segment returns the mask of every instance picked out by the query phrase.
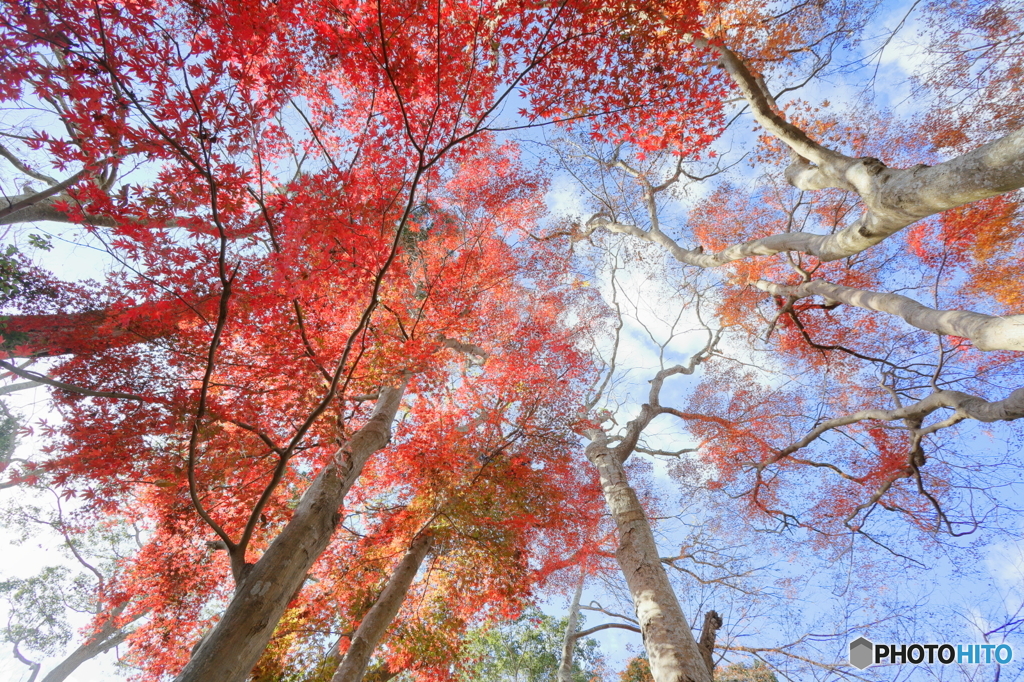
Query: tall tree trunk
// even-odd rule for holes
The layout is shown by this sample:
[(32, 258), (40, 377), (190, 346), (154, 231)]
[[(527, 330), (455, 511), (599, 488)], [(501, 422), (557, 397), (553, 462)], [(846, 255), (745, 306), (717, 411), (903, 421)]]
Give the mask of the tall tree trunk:
[(98, 631), (93, 633), (86, 642), (81, 645), (56, 666), (43, 678), (41, 682), (62, 682), (77, 669), (80, 665), (122, 643), (130, 633), (129, 627), (148, 613), (148, 609), (137, 613), (131, 620), (117, 627), (116, 623), (118, 618), (128, 605), (128, 602), (122, 602), (107, 613), (107, 619)]
[(374, 604), (362, 620), (341, 663), (332, 678), (332, 682), (360, 682), (364, 677), (368, 663), (385, 630), (395, 618), (422, 563), (434, 541), (433, 535), (426, 531), (414, 539), (402, 560), (389, 579), (387, 584)]
[(578, 637), (577, 633), (580, 602), (587, 572), (581, 567), (580, 578), (570, 606), (568, 621), (563, 642), (562, 656), (557, 675), (557, 682), (572, 682), (572, 667), (576, 641)]
[(634, 490), (629, 484), (624, 468), (624, 459), (606, 445), (607, 438), (598, 438), (587, 447), (586, 453), (591, 462), (598, 468), (603, 492), (610, 512), (617, 526), (619, 541), (616, 557), (625, 578), (633, 600), (655, 682), (711, 682), (710, 674), (663, 567), (650, 524)]
[(81, 665), (87, 661), (107, 651), (121, 643), (127, 638), (129, 632), (125, 630), (112, 630), (103, 638), (99, 634), (77, 648), (47, 674), (40, 682), (62, 682), (69, 676)]
[(201, 642), (188, 663), (178, 676), (175, 682), (243, 682), (261, 656), (288, 604), (301, 588), (312, 565), (326, 549), (340, 520), (339, 509), (348, 491), (357, 479), (369, 457), (389, 442), (391, 427), (405, 388), (404, 382), (400, 387), (382, 389), (372, 416), (335, 455), (332, 460), (320, 473), (303, 496), (291, 519), (260, 559), (256, 562), (238, 584), (234, 596), (219, 622)]

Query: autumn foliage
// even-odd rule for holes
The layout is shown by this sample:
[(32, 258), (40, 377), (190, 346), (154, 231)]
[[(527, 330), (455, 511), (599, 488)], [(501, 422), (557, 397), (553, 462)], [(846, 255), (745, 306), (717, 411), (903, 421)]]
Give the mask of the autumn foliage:
[(486, 616), (515, 616), (548, 574), (584, 553), (597, 498), (595, 483), (575, 465), (574, 426), (593, 368), (579, 341), (588, 329), (567, 326), (564, 311), (596, 304), (561, 282), (569, 261), (556, 248), (517, 249), (541, 216), (544, 179), (524, 167), (514, 144), (499, 141), (489, 129), (555, 120), (650, 148), (707, 146), (720, 126), (720, 84), (687, 41), (701, 19), (697, 4), (583, 2), (435, 6), (417, 2), (141, 3), (6, 3), (1, 35), (0, 95), (6, 103), (43, 112), (12, 121), (22, 173), (51, 187), (2, 209), (9, 222), (45, 219), (79, 226), (113, 258), (106, 281), (70, 285), (75, 295), (37, 295), (4, 324), (5, 349), (13, 356), (59, 356), (48, 371), (61, 421), (34, 427), (52, 440), (41, 462), (6, 469), (9, 481), (48, 481), (97, 515), (129, 512), (146, 534), (140, 553), (122, 565), (103, 598), (149, 614), (132, 636), (128, 658), (151, 680), (179, 670), (238, 580), (286, 524), (308, 485), (367, 418), (382, 387), (408, 383), (390, 446), (367, 466), (341, 511), (336, 539), (312, 570), (256, 670), (265, 677), (336, 645), (339, 653), (412, 537), (430, 531), (436, 543), (385, 648), (385, 662), (428, 679), (444, 679), (465, 626)]
[[(825, 173), (828, 147), (843, 148), (849, 178), (921, 171), (1019, 126), (1018, 95), (998, 98), (1022, 73), (1014, 52), (954, 106), (947, 91), (970, 70), (975, 34), (957, 29), (948, 40), (949, 59), (915, 82), (941, 93), (921, 126), (900, 126), (871, 110), (848, 113), (827, 102), (778, 101), (766, 81), (804, 74), (813, 49), (839, 51), (866, 22), (870, 7), (805, 2), (778, 16), (774, 3), (679, 0), (540, 0), (437, 3), (397, 0), (47, 2), (7, 0), (0, 24), (1, 151), (20, 186), (0, 203), (0, 222), (26, 243), (43, 244), (25, 225), (56, 224), (103, 254), (100, 280), (66, 281), (11, 250), (0, 264), (5, 309), (1, 327), (4, 375), (48, 385), (58, 416), (30, 426), (49, 443), (35, 461), (3, 462), (3, 487), (47, 483), (98, 523), (117, 517), (139, 528), (140, 550), (120, 563), (99, 598), (135, 627), (125, 659), (146, 679), (168, 678), (208, 653), (194, 653), (268, 551), (293, 524), (306, 493), (354, 460), (349, 449), (395, 390), (403, 396), (383, 439), (328, 513), (332, 540), (297, 580), (265, 651), (237, 674), (262, 679), (329, 679), (411, 546), (426, 536), (432, 544), (374, 658), (378, 673), (441, 681), (463, 672), (466, 631), (486, 620), (515, 619), (543, 586), (566, 586), (567, 568), (606, 567), (614, 553), (597, 478), (583, 455), (582, 438), (608, 437), (622, 424), (590, 402), (610, 367), (598, 352), (623, 319), (584, 278), (576, 249), (628, 234), (653, 243), (684, 265), (683, 283), (712, 268), (718, 279), (695, 295), (710, 342), (683, 374), (700, 373), (686, 397), (670, 410), (699, 446), (669, 471), (741, 499), (747, 523), (814, 529), (818, 544), (834, 552), (842, 536), (871, 533), (867, 518), (879, 506), (907, 517), (916, 528), (958, 532), (972, 523), (951, 483), (955, 462), (931, 454), (943, 445), (938, 418), (903, 410), (940, 394), (963, 420), (973, 405), (996, 403), (1019, 378), (1019, 355), (876, 314), (878, 308), (783, 291), (818, 281), (862, 292), (903, 292), (938, 310), (971, 310), (989, 318), (1021, 315), (1019, 196), (1007, 191), (921, 215), (850, 255), (830, 258), (808, 248), (770, 246), (798, 233), (822, 242), (886, 203), (850, 180), (798, 190), (794, 177)], [(684, 167), (717, 164), (711, 145), (726, 131), (726, 104), (745, 97), (764, 129), (751, 158), (766, 169), (759, 183), (723, 179), (680, 212), (678, 228), (659, 228), (657, 195), (691, 175)], [(534, 162), (540, 126), (550, 126), (608, 175), (624, 170), (634, 189), (594, 195), (593, 218), (567, 217), (564, 231), (546, 231), (547, 167)], [(1019, 24), (1011, 13), (964, 8), (969, 26), (995, 41), (1019, 45)], [(651, 679), (646, 662), (634, 658), (622, 679)], [(955, 11), (935, 6), (928, 20), (947, 28)], [(708, 264), (707, 258), (752, 244), (749, 251)], [(812, 76), (829, 62), (815, 53)], [(993, 120), (986, 133), (967, 122)]]

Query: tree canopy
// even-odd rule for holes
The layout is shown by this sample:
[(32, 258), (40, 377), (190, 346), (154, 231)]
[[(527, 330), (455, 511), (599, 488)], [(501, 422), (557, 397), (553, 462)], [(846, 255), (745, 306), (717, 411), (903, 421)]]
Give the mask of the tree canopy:
[[(47, 487), (69, 510), (45, 522), (96, 582), (73, 591), (92, 616), (79, 653), (40, 679), (55, 682), (88, 657), (117, 646), (138, 679), (191, 681), (517, 679), (575, 681), (599, 674), (588, 635), (603, 629), (640, 633), (646, 652), (623, 675), (662, 682), (773, 678), (767, 663), (837, 680), (854, 674), (841, 660), (848, 634), (888, 616), (829, 623), (830, 653), (801, 636), (745, 643), (755, 604), (782, 603), (799, 579), (759, 558), (844, 565), (849, 586), (973, 549), (961, 536), (1019, 532), (1020, 420), (1024, 416), (1021, 188), (1024, 184), (1020, 2), (922, 4), (902, 13), (887, 4), (581, 0), (478, 3), (147, 0), (119, 3), (6, 0), (0, 27), (0, 219), (7, 244), (0, 259), (3, 395), (45, 390), (51, 414), (30, 419), (2, 407), (0, 485), (12, 499)], [(71, 636), (62, 611), (72, 571), (52, 566), (36, 577), (0, 582), (12, 606), (5, 638), (36, 677), (42, 669), (17, 647), (52, 656)], [(61, 270), (62, 242), (90, 249), (97, 266), (88, 279)], [(685, 538), (669, 537), (681, 487), (712, 501), (687, 517)], [(575, 591), (565, 624), (531, 610), (542, 594)], [(582, 599), (584, 586), (608, 580), (626, 601), (616, 612)], [(97, 567), (86, 548), (130, 529), (132, 539)], [(12, 448), (18, 430), (43, 442), (29, 457)], [(898, 48), (907, 79), (893, 81), (882, 65)], [(1020, 623), (1010, 616), (978, 636), (1005, 637)], [(586, 629), (578, 615), (589, 608), (614, 621)], [(899, 47), (911, 21), (922, 57)], [(555, 189), (572, 193), (572, 209), (553, 207)], [(912, 111), (887, 97), (889, 88), (913, 97)]]

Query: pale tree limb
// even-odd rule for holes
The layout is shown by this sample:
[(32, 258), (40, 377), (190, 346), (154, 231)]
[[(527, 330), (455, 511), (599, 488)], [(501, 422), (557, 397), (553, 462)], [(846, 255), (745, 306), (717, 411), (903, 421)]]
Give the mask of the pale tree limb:
[(90, 171), (83, 169), (61, 182), (38, 192), (28, 193), (8, 198), (0, 198), (0, 224), (7, 224), (5, 219), (48, 199), (68, 189), (88, 174)]
[(99, 391), (55, 380), (38, 373), (21, 369), (0, 359), (0, 368), (36, 383), (43, 384), (69, 392), (94, 397), (101, 397), (121, 399), (143, 402), (152, 402), (150, 398), (114, 391)]
[(612, 612), (606, 610), (598, 604), (597, 607), (593, 606), (596, 602), (592, 601), (589, 605), (581, 605), (580, 608), (584, 610), (591, 610), (599, 612), (612, 617), (618, 618), (635, 624), (638, 622), (634, 619), (624, 615)]
[(721, 65), (739, 88), (759, 124), (793, 151), (793, 161), (786, 173), (787, 179), (797, 189), (814, 190), (833, 187), (855, 192), (865, 204), (865, 211), (859, 219), (839, 232), (826, 236), (801, 233), (778, 235), (732, 247), (714, 256), (718, 264), (749, 255), (769, 255), (763, 251), (804, 251), (824, 261), (838, 260), (861, 252), (920, 219), (950, 209), (1024, 187), (1024, 129), (1018, 130), (960, 156), (932, 167), (921, 165), (908, 169), (891, 169), (878, 159), (849, 157), (817, 143), (775, 111), (747, 67), (737, 55), (724, 46), (712, 46), (698, 39), (695, 44), (717, 50)]
[[(134, 225), (150, 225), (169, 228), (189, 225), (191, 221), (182, 216), (156, 220), (125, 217), (117, 219), (106, 215), (86, 214), (73, 218), (66, 212), (58, 208), (58, 204), (64, 202), (74, 205), (79, 201), (67, 193), (61, 193), (40, 197), (39, 193), (25, 193), (8, 197), (0, 197), (0, 225), (11, 225), (46, 221), (78, 225), (82, 224), (103, 227), (116, 227), (119, 223)], [(12, 206), (22, 206), (13, 209)]]
[(0, 143), (0, 155), (7, 159), (18, 170), (24, 174), (47, 183), (52, 186), (59, 184), (59, 181), (49, 176), (34, 170), (27, 164), (19, 158), (4, 145)]
[(570, 606), (567, 625), (564, 636), (561, 659), (557, 674), (557, 682), (572, 682), (572, 664), (576, 642), (581, 635), (577, 631), (581, 599), (586, 576), (585, 564), (580, 570), (580, 576)]
[(127, 606), (129, 602), (124, 602), (111, 610), (108, 619), (99, 630), (94, 633), (81, 645), (72, 652), (46, 675), (40, 682), (63, 682), (80, 666), (87, 661), (106, 652), (124, 642), (132, 632), (128, 627), (147, 614), (148, 610), (140, 612), (129, 621), (121, 625), (116, 625), (116, 619)]
[(572, 636), (574, 640), (607, 629), (623, 629), (640, 634), (642, 634), (642, 630), (638, 627), (633, 625), (620, 623), (607, 623), (598, 625), (576, 633)]
[(600, 401), (604, 395), (615, 373), (622, 331), (624, 325), (621, 307), (618, 297), (619, 288), (617, 283), (618, 261), (619, 253), (615, 253), (615, 264), (610, 273), (611, 284), (612, 306), (615, 310), (614, 336), (609, 360), (602, 381), (600, 374), (595, 378), (595, 386), (592, 390), (592, 396), (587, 402), (584, 408), (584, 413), (589, 413)]
[(81, 645), (42, 678), (41, 682), (63, 682), (79, 667), (87, 661), (123, 643), (131, 633), (126, 630), (119, 630), (115, 635), (107, 639), (93, 639)]
[[(715, 253), (704, 253), (701, 248), (686, 249), (660, 232), (618, 222), (606, 214), (596, 213), (583, 229), (584, 236), (599, 228), (610, 232), (626, 234), (661, 245), (679, 262), (703, 268), (712, 268), (754, 256), (769, 256), (784, 252), (803, 252), (826, 262), (854, 256), (881, 242), (916, 221), (943, 211), (1019, 189), (1024, 186), (1024, 130), (1018, 130), (1000, 139), (934, 167), (920, 166), (908, 169), (893, 169), (874, 158), (859, 159), (843, 174), (851, 178), (848, 189), (857, 192), (866, 205), (866, 211), (850, 225), (833, 234), (823, 235), (797, 231), (773, 235), (733, 245)], [(802, 182), (798, 189), (821, 189), (829, 184)], [(802, 177), (789, 172), (791, 178)]]
[[(834, 261), (861, 253), (924, 217), (1024, 187), (1024, 128), (933, 167), (920, 165), (907, 169), (888, 168), (880, 159), (850, 157), (815, 142), (806, 133), (778, 113), (770, 97), (738, 56), (728, 48), (697, 38), (694, 45), (715, 51), (723, 68), (746, 99), (758, 123), (792, 150), (792, 161), (786, 172), (787, 181), (800, 190), (841, 189), (856, 193), (864, 203), (864, 213), (852, 223), (833, 234), (823, 235), (797, 231), (773, 235), (730, 246), (716, 253), (703, 253), (702, 248), (686, 249), (664, 235), (655, 222), (649, 230), (619, 222), (606, 213), (596, 213), (581, 230), (584, 237), (599, 228), (610, 232), (623, 233), (664, 246), (677, 261), (707, 269), (754, 256), (769, 256), (784, 252), (803, 252), (824, 261)], [(651, 210), (653, 188), (644, 179), (646, 207)], [(623, 167), (605, 163), (605, 167)]]
[[(881, 500), (899, 479), (913, 479), (917, 485), (917, 490), (935, 509), (937, 529), (945, 525), (953, 537), (967, 533), (957, 532), (938, 499), (926, 489), (920, 471), (927, 461), (921, 444), (925, 436), (967, 419), (984, 422), (1009, 421), (1024, 418), (1024, 388), (1013, 391), (1005, 400), (990, 401), (958, 391), (939, 390), (912, 404), (904, 405), (892, 390), (898, 408), (892, 410), (868, 409), (825, 421), (819, 424), (801, 439), (780, 450), (768, 459), (760, 462), (750, 461), (743, 463), (755, 471), (756, 479), (752, 492), (756, 501), (765, 469), (783, 459), (802, 465), (830, 470), (842, 478), (859, 485), (871, 483), (873, 490), (867, 500), (854, 507), (843, 520), (845, 526), (898, 556), (903, 556), (873, 538), (862, 530), (863, 522), (853, 523), (857, 516), (879, 504), (891, 511), (907, 511), (895, 506), (888, 506)], [(904, 464), (888, 472), (882, 480), (873, 483), (869, 475), (858, 476), (848, 473), (835, 464), (793, 456), (797, 451), (810, 445), (829, 431), (864, 421), (893, 421), (902, 420), (911, 437)], [(922, 426), (924, 418), (941, 409), (952, 409), (954, 414), (927, 427)], [(795, 517), (781, 510), (765, 508), (758, 502), (764, 512), (785, 520)]]
[(40, 670), (41, 664), (33, 661), (25, 657), (20, 651), (18, 646), (18, 642), (13, 643), (13, 652), (16, 658), (22, 663), (30, 668), (31, 672), (30, 679), (26, 682), (34, 682)]
[(790, 147), (796, 154), (821, 167), (830, 168), (847, 164), (853, 160), (812, 140), (804, 131), (787, 121), (775, 111), (773, 98), (767, 93), (767, 88), (755, 78), (736, 54), (722, 45), (713, 45), (704, 39), (698, 38), (694, 40), (695, 46), (709, 49), (718, 54), (719, 64), (731, 78), (750, 107), (758, 123), (768, 132)]
[(677, 450), (669, 451), (662, 449), (653, 449), (637, 445), (634, 449), (634, 452), (656, 456), (679, 458), (682, 455), (699, 451), (699, 447), (692, 447), (682, 448)]
[(1009, 421), (1024, 418), (1024, 388), (1014, 390), (1005, 400), (991, 401), (958, 391), (946, 390), (935, 392), (914, 404), (891, 410), (872, 409), (864, 410), (823, 422), (812, 430), (803, 438), (778, 452), (767, 464), (771, 464), (805, 447), (830, 430), (863, 421), (891, 421), (905, 419), (921, 420), (939, 409), (952, 409), (956, 417), (984, 422)]
[(864, 309), (888, 313), (899, 317), (917, 328), (935, 333), (966, 338), (979, 350), (1007, 350), (1024, 351), (1024, 315), (1000, 317), (966, 311), (948, 310), (939, 310), (925, 306), (908, 297), (896, 294), (875, 292), (829, 283), (822, 280), (814, 280), (797, 285), (786, 286), (760, 280), (752, 286), (773, 295), (801, 298), (815, 295)]

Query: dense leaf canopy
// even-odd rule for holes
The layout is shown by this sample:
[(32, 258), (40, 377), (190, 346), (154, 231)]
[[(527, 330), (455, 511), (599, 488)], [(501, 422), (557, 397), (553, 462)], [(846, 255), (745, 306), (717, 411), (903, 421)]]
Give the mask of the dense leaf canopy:
[[(592, 646), (532, 609), (540, 593), (623, 571), (633, 611), (614, 627), (642, 633), (649, 659), (633, 658), (622, 679), (709, 680), (716, 661), (721, 679), (773, 679), (762, 665), (720, 660), (732, 653), (764, 656), (708, 617), (699, 644), (666, 576), (666, 565), (697, 586), (712, 583), (759, 600), (747, 570), (720, 548), (759, 530), (802, 542), (812, 558), (905, 566), (986, 526), (1018, 528), (1019, 428), (1000, 424), (1024, 418), (1020, 187), (1024, 184), (1020, 2), (929, 4), (918, 9), (928, 57), (911, 75), (919, 106), (909, 118), (872, 95), (860, 44), (889, 8), (868, 3), (696, 2), (691, 0), (6, 0), (0, 22), (0, 395), (42, 385), (51, 414), (20, 425), (42, 449), (28, 458), (14, 452), (15, 414), (0, 413), (0, 487), (50, 489), (74, 512), (45, 523), (95, 579), (73, 582), (71, 570), (0, 582), (13, 610), (4, 637), (17, 648), (51, 656), (71, 638), (61, 609), (77, 599), (93, 617), (79, 659), (128, 641), (123, 660), (143, 680), (582, 680), (598, 673)], [(721, 494), (720, 509), (702, 510), (700, 547), (661, 557), (651, 517), (672, 516), (666, 484)], [(97, 265), (86, 278), (63, 271), (54, 253), (64, 241), (88, 246)], [(81, 542), (90, 532), (135, 538), (95, 567)], [(850, 76), (862, 93), (836, 103), (819, 80)], [(826, 672), (846, 674), (787, 645), (770, 651)], [(551, 189), (571, 182), (573, 211), (553, 212)]]

